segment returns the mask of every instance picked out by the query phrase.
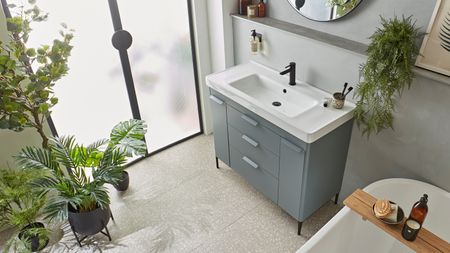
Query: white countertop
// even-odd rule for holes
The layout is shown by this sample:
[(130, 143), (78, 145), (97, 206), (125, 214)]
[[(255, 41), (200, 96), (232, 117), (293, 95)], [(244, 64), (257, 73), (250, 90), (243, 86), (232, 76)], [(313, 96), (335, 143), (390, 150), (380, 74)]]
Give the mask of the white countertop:
[[(221, 72), (206, 76), (207, 86), (247, 109), (251, 111), (294, 136), (307, 143), (312, 143), (324, 136), (348, 121), (352, 119), (355, 105), (347, 100), (343, 109), (335, 109), (330, 106), (326, 108), (323, 105), (323, 99), (332, 97), (332, 95), (304, 82), (298, 81), (296, 86), (288, 86), (288, 76), (282, 76), (276, 71), (254, 62), (238, 65)], [(294, 90), (314, 99), (317, 103), (311, 108), (294, 117), (288, 117), (271, 106), (264, 105), (252, 97), (230, 85), (232, 83), (236, 81), (252, 74), (257, 74), (263, 76), (283, 85), (289, 90)]]

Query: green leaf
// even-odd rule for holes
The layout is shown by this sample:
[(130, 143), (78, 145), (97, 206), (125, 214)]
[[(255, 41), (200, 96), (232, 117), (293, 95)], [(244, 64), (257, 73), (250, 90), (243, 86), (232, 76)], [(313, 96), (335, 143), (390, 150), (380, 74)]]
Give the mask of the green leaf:
[(419, 49), (416, 43), (419, 33), (411, 17), (400, 19), (396, 17), (390, 20), (381, 17), (381, 25), (370, 38), (371, 42), (368, 48), (368, 58), (366, 63), (362, 67), (361, 71), (363, 79), (356, 89), (355, 96), (358, 100), (354, 115), (357, 125), (361, 128), (363, 133), (369, 137), (373, 133), (378, 133), (384, 129), (393, 128), (395, 104), (395, 99), (397, 94), (400, 96), (405, 87), (409, 88), (414, 78), (414, 73), (412, 69)]
[(27, 48), (26, 54), (28, 57), (32, 57), (36, 56), (36, 50), (33, 48), (29, 48), (28, 50)]

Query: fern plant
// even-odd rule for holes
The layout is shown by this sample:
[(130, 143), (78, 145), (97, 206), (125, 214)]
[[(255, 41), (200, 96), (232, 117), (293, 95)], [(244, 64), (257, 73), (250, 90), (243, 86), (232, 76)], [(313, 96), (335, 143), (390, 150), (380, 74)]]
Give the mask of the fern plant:
[(144, 154), (146, 150), (146, 145), (143, 139), (146, 132), (146, 126), (143, 120), (131, 120), (120, 123), (113, 128), (109, 139), (101, 139), (86, 147), (77, 143), (74, 136), (51, 138), (49, 144), (49, 150), (31, 147), (24, 148), (16, 158), (20, 166), (42, 170), (50, 174), (35, 181), (34, 185), (50, 195), (48, 203), (43, 210), (47, 218), (62, 221), (67, 219), (69, 209), (78, 212), (89, 212), (99, 208), (106, 209), (111, 202), (105, 184), (116, 184), (121, 178), (127, 157)]
[(7, 226), (13, 228), (13, 232), (9, 239), (5, 245), (4, 250), (6, 252), (14, 251), (15, 252), (31, 252), (31, 238), (35, 237), (39, 239), (39, 245), (44, 246), (49, 237), (49, 230), (44, 227), (32, 227), (37, 221), (42, 212), (43, 207), (46, 201), (46, 196), (32, 187), (32, 182), (42, 176), (42, 171), (32, 170), (18, 170), (6, 169), (0, 171), (0, 227)]
[(386, 19), (381, 16), (381, 22), (382, 26), (370, 37), (371, 41), (367, 51), (368, 55), (367, 62), (362, 66), (361, 71), (363, 79), (356, 89), (355, 96), (358, 100), (354, 114), (357, 124), (368, 137), (373, 133), (379, 133), (382, 129), (393, 128), (395, 104), (396, 97), (401, 95), (405, 87), (409, 89), (414, 77), (413, 67), (415, 59), (419, 51), (417, 43), (420, 34), (411, 17), (403, 18)]

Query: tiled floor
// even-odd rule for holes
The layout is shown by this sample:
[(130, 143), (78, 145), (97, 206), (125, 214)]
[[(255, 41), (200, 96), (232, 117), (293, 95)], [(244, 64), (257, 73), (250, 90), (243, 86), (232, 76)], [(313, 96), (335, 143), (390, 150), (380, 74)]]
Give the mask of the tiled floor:
[(200, 136), (145, 160), (128, 169), (131, 179), (130, 189), (122, 195), (111, 188), (112, 203), (111, 208), (115, 218), (115, 223), (111, 222), (109, 226), (113, 241), (109, 242), (102, 236), (88, 239), (86, 247), (79, 248), (69, 230), (65, 227), (66, 232), (62, 239), (45, 250), (49, 252), (294, 252), (336, 213), (341, 208), (329, 202), (303, 225), (303, 236), (296, 236), (297, 222), (248, 184), (236, 173), (221, 163), (221, 170), (215, 168), (212, 136)]

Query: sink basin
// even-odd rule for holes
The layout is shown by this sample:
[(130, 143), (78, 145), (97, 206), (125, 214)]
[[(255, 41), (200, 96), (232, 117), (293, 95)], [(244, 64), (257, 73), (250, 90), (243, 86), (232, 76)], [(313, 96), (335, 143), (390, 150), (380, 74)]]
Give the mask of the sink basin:
[(232, 101), (272, 123), (294, 136), (307, 143), (312, 143), (340, 126), (353, 118), (353, 112), (355, 105), (349, 101), (345, 101), (345, 106), (341, 109), (336, 109), (329, 107), (325, 108), (322, 104), (323, 99), (333, 97), (330, 93), (321, 90), (312, 85), (297, 80), (296, 86), (289, 86), (289, 81), (287, 76), (281, 76), (278, 71), (269, 68), (255, 62), (252, 62), (232, 67), (224, 71), (206, 76), (207, 86)]
[(255, 102), (265, 107), (272, 107), (279, 112), (290, 118), (296, 117), (317, 105), (319, 101), (312, 98), (297, 91), (259, 74), (252, 74), (230, 83), (230, 85), (255, 100)]

